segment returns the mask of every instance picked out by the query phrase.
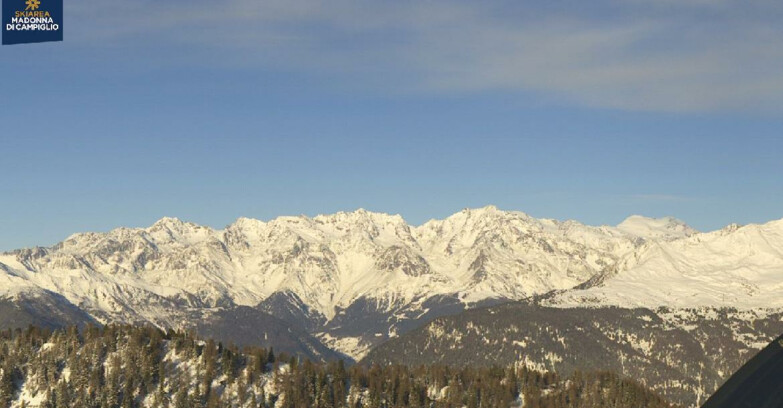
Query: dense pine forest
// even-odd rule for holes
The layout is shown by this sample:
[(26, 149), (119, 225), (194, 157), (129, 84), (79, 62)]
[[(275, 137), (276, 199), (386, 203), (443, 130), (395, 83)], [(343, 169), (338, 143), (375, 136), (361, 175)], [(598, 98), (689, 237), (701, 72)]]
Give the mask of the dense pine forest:
[(668, 403), (638, 384), (609, 373), (576, 373), (568, 378), (529, 370), (524, 367), (455, 368), (439, 365), (411, 367), (400, 365), (347, 366), (342, 362), (316, 363), (269, 349), (253, 347), (240, 348), (198, 338), (190, 332), (112, 325), (104, 327), (73, 328), (51, 331), (31, 327), (25, 330), (8, 330), (0, 333), (0, 407), (89, 407), (101, 408), (166, 407), (320, 407), (327, 408), (350, 407), (576, 407), (671, 407)]

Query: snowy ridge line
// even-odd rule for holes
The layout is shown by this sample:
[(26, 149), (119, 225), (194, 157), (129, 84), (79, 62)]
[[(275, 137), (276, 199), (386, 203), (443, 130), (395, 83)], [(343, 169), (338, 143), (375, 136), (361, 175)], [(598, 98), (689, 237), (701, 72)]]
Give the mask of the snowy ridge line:
[[(528, 299), (549, 293), (544, 304), (566, 307), (612, 305), (653, 308), (664, 305), (677, 307), (728, 306), (742, 309), (783, 307), (783, 220), (744, 226), (732, 225), (717, 231), (701, 234), (675, 218), (630, 217), (617, 226), (588, 226), (572, 220), (537, 219), (524, 213), (490, 207), (466, 209), (444, 219), (411, 226), (401, 217), (362, 210), (310, 217), (280, 217), (266, 222), (243, 217), (221, 230), (166, 217), (146, 228), (118, 228), (106, 233), (78, 233), (51, 247), (22, 249), (0, 255), (0, 297), (13, 298), (22, 292), (28, 298), (40, 291), (56, 293), (103, 322), (149, 322), (162, 326), (175, 325), (184, 310), (244, 306), (257, 307), (337, 344), (369, 346), (398, 333), (398, 326), (426, 315), (435, 317), (444, 308), (468, 307), (488, 301)], [(368, 327), (362, 332), (348, 330), (358, 322)], [(378, 327), (378, 318), (387, 322)]]
[(573, 221), (538, 220), (520, 212), (505, 212), (491, 206), (475, 210), (465, 210), (444, 220), (432, 220), (419, 227), (410, 227), (400, 216), (374, 213), (363, 210), (312, 217), (282, 217), (266, 222), (242, 217), (221, 231), (167, 217), (146, 228), (119, 228), (106, 233), (79, 233), (52, 247), (17, 250), (0, 256), (0, 290), (8, 295), (22, 288), (41, 288), (61, 293), (73, 302), (110, 313), (120, 310), (124, 293), (181, 300), (189, 304), (214, 305), (229, 302), (253, 306), (277, 291), (290, 291), (324, 315), (332, 318), (335, 307), (350, 305), (354, 299), (365, 296), (388, 299), (388, 303), (408, 302), (435, 294), (458, 293), (468, 302), (493, 297), (518, 299), (556, 289), (567, 289), (585, 281), (639, 246), (650, 235), (671, 239), (690, 234), (691, 230), (674, 220), (635, 219), (631, 229), (626, 221), (619, 227), (589, 227)]

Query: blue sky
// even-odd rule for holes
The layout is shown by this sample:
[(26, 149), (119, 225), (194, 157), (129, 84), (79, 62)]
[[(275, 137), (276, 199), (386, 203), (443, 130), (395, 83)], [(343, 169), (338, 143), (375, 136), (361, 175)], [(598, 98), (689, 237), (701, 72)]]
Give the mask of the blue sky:
[(269, 219), (279, 215), (328, 213), (359, 208), (400, 214), (413, 224), (444, 217), (463, 208), (492, 204), (542, 217), (574, 219), (590, 224), (616, 224), (629, 215), (676, 216), (705, 231), (731, 223), (762, 222), (783, 217), (783, 5), (778, 1), (639, 0), (583, 2), (429, 2), (285, 1), (229, 0), (222, 2), (78, 0), (66, 2), (65, 42), (0, 47), (3, 100), (0, 109), (0, 250), (55, 243), (74, 232), (107, 230), (119, 226), (146, 226), (165, 215), (221, 228), (241, 216)]

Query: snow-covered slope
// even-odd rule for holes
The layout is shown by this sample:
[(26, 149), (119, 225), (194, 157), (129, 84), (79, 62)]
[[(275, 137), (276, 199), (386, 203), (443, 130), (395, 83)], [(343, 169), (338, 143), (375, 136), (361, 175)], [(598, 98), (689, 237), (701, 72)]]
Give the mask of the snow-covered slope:
[(670, 241), (651, 241), (619, 263), (617, 273), (602, 284), (585, 290), (567, 292), (554, 299), (553, 303), (565, 306), (579, 304), (615, 305), (653, 307), (659, 306), (682, 307), (716, 306), (733, 307), (742, 309), (761, 308), (783, 308), (783, 219), (760, 225), (753, 224), (744, 226), (732, 225), (718, 231), (692, 235), (686, 238)]

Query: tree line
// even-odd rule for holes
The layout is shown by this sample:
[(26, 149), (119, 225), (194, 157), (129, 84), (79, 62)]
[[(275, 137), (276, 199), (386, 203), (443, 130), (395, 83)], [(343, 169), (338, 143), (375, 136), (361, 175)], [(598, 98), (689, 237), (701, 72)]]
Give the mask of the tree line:
[(260, 347), (239, 347), (201, 339), (189, 331), (166, 331), (150, 327), (108, 325), (102, 327), (70, 328), (52, 331), (33, 327), (0, 332), (0, 407), (41, 408), (79, 407), (100, 408), (172, 407), (177, 408), (305, 408), (395, 408), (399, 407), (476, 408), (486, 407), (579, 408), (654, 408), (673, 407), (667, 401), (635, 382), (607, 372), (577, 372), (565, 378), (554, 373), (533, 371), (521, 365), (502, 367), (451, 367), (444, 365), (347, 365), (344, 361), (318, 362)]

